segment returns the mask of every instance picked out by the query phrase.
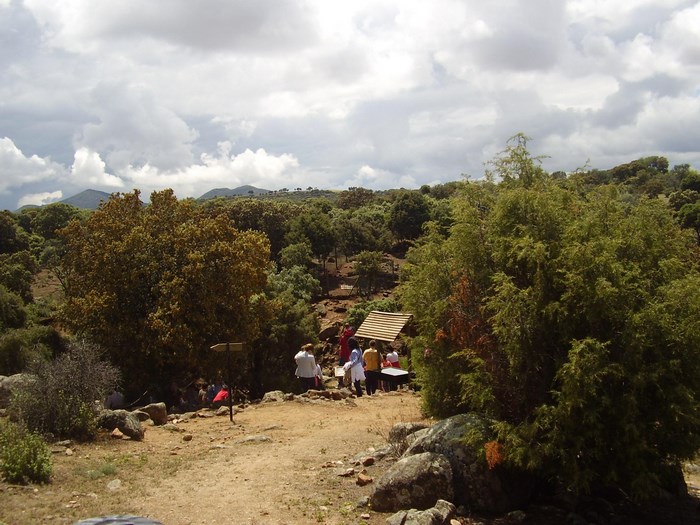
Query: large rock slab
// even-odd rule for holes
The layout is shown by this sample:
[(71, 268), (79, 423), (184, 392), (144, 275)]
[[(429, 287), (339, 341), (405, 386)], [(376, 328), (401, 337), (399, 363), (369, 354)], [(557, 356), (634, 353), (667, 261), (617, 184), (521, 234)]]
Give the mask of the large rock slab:
[(464, 505), (471, 510), (500, 514), (520, 507), (529, 501), (534, 484), (534, 479), (524, 472), (497, 466), (491, 470), (478, 450), (472, 445), (467, 444), (467, 436), (476, 434), (486, 436), (490, 434), (488, 421), (480, 415), (471, 413), (458, 415), (435, 423), (430, 429), (416, 432), (416, 438), (404, 453), (404, 457), (429, 452), (440, 454), (448, 459), (453, 473), (454, 503), (458, 505)]
[(162, 402), (152, 403), (144, 407), (139, 409), (139, 410), (148, 414), (153, 422), (157, 426), (166, 424), (168, 421), (168, 416), (166, 404)]
[(433, 508), (421, 511), (416, 509), (404, 510), (397, 512), (386, 520), (387, 525), (449, 525), (456, 512), (455, 506), (450, 502), (443, 500), (438, 500)]
[(109, 410), (105, 409), (98, 415), (97, 425), (102, 428), (112, 431), (117, 428), (125, 435), (135, 440), (139, 441), (143, 440), (145, 432), (137, 416), (123, 409), (117, 410)]
[(423, 510), (433, 507), (439, 499), (452, 500), (454, 493), (452, 482), (452, 473), (449, 461), (443, 455), (430, 452), (426, 452), (405, 457), (397, 462), (377, 481), (377, 485), (370, 497), (370, 504), (373, 509), (380, 512), (394, 512), (404, 509), (414, 509)]

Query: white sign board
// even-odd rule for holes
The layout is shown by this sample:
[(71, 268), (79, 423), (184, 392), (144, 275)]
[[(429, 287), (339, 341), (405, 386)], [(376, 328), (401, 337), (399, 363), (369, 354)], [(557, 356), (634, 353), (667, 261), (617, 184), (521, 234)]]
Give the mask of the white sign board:
[(239, 342), (237, 343), (219, 343), (214, 345), (209, 348), (216, 352), (224, 352), (228, 350), (234, 352), (240, 352), (244, 350), (244, 343)]

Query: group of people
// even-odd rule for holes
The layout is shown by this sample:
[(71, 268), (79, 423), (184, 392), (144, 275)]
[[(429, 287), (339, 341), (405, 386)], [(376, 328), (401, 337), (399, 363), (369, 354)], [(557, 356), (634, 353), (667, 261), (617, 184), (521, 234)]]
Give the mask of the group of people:
[[(339, 366), (343, 368), (344, 374), (338, 377), (338, 388), (352, 385), (358, 398), (363, 395), (362, 382), (364, 381), (367, 394), (372, 396), (380, 386), (379, 374), (382, 368), (391, 367), (400, 367), (398, 353), (393, 349), (383, 358), (377, 348), (376, 340), (371, 340), (367, 349), (363, 352), (351, 326), (346, 324), (341, 331), (339, 339)], [(313, 353), (313, 345), (309, 343), (303, 346), (295, 356), (295, 360), (297, 365), (296, 374), (300, 381), (303, 391), (323, 387), (323, 377), (320, 365), (316, 363)]]

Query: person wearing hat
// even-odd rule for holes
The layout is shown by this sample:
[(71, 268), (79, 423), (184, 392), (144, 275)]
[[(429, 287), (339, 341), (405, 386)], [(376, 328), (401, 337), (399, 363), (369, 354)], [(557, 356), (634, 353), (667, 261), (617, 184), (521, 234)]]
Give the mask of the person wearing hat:
[(315, 388), (316, 364), (314, 356), (312, 352), (313, 346), (310, 342), (301, 347), (301, 349), (294, 357), (297, 366), (295, 374), (299, 379), (302, 386), (302, 390), (305, 392), (311, 389)]

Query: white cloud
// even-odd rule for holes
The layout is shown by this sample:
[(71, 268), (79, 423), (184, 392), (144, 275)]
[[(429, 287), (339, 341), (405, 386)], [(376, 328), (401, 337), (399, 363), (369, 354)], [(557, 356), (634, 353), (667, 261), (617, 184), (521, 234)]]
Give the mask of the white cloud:
[(105, 164), (102, 160), (97, 152), (92, 151), (85, 147), (81, 147), (76, 151), (73, 164), (71, 170), (71, 178), (73, 183), (77, 185), (84, 185), (88, 187), (111, 187), (120, 188), (124, 186), (124, 182), (118, 177), (105, 172)]
[(6, 192), (10, 189), (20, 187), (25, 184), (54, 180), (65, 176), (65, 169), (58, 164), (53, 162), (49, 159), (43, 158), (36, 155), (26, 156), (14, 143), (10, 138), (5, 137), (0, 139), (0, 172), (2, 176), (0, 180), (0, 192)]
[(17, 208), (28, 205), (34, 205), (41, 206), (62, 200), (63, 194), (60, 190), (53, 192), (45, 192), (34, 194), (28, 194), (21, 197), (18, 201)]
[(200, 163), (175, 170), (161, 170), (148, 164), (140, 167), (129, 167), (120, 171), (119, 175), (126, 185), (131, 185), (147, 193), (165, 188), (172, 188), (179, 197), (197, 197), (209, 190), (218, 187), (226, 187), (233, 188), (241, 185), (248, 184), (267, 189), (276, 189), (294, 184), (294, 179), (299, 163), (293, 155), (284, 154), (277, 156), (268, 154), (263, 148), (253, 152), (248, 149), (237, 155), (230, 154), (231, 143), (219, 143), (219, 149), (216, 155), (203, 154)]
[(265, 2), (210, 0), (205, 8), (188, 0), (119, 1), (103, 0), (0, 0), (0, 28), (6, 29), (0, 54), (0, 125), (7, 142), (0, 143), (0, 206), (18, 200), (18, 194), (81, 190), (88, 184), (114, 188), (140, 186), (144, 192), (173, 186), (179, 196), (198, 196), (214, 187), (253, 184), (272, 189), (283, 187), (345, 188), (351, 185), (409, 187), (483, 173), (483, 165), (515, 132), (527, 133), (536, 152), (550, 154), (553, 169), (580, 166), (588, 157), (598, 166), (656, 153), (700, 167), (700, 153), (695, 126), (700, 75), (700, 0), (633, 0), (622, 2), (595, 0), (493, 0), (436, 0), (429, 2), (386, 0), (272, 0)]

